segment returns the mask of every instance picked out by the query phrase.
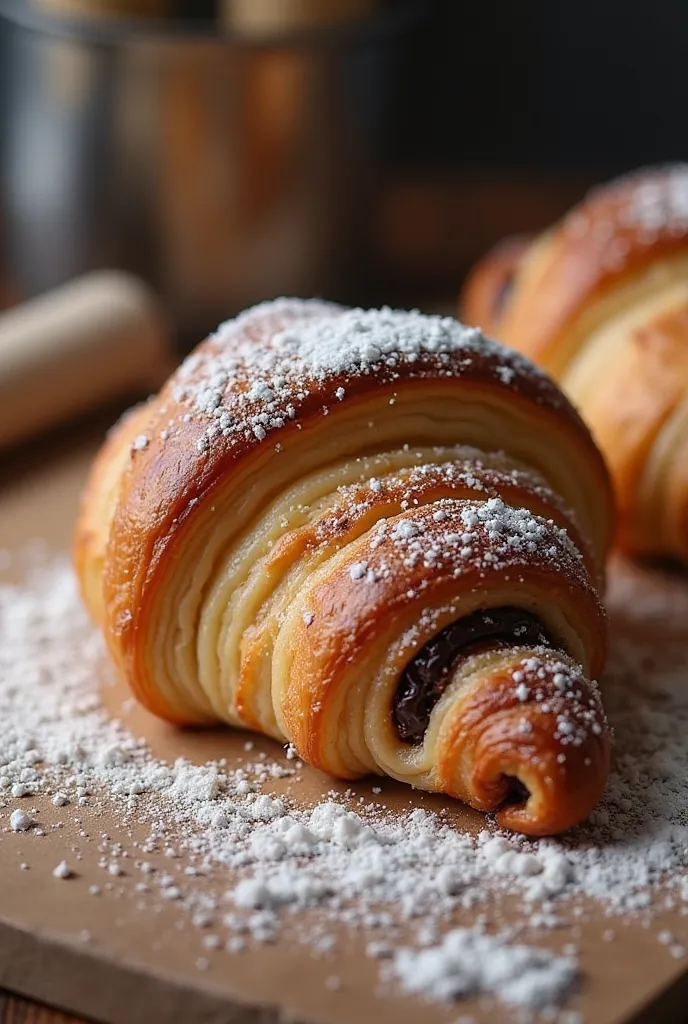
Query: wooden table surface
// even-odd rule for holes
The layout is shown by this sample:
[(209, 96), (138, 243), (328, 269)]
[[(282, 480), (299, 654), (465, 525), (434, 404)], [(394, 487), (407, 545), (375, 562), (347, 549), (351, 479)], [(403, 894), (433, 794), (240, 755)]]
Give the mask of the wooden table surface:
[(52, 1009), (25, 1000), (5, 992), (0, 991), (0, 1024), (85, 1024), (81, 1020)]

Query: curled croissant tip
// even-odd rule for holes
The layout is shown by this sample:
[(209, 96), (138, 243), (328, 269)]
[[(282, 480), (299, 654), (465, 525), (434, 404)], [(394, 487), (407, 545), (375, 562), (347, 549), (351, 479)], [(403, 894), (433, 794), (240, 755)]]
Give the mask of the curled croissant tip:
[(534, 837), (563, 833), (585, 820), (601, 798), (609, 770), (609, 737), (605, 734), (591, 737), (579, 747), (569, 748), (567, 754), (557, 753), (551, 746), (545, 750), (535, 747), (523, 748), (514, 758), (514, 750), (510, 751), (508, 758), (481, 758), (476, 767), (473, 779), (475, 790), (491, 801), (499, 826)]
[(536, 785), (530, 790), (516, 778), (516, 785), (509, 779), (509, 795), (496, 814), (497, 823), (503, 828), (535, 837), (553, 835), (567, 831), (585, 820), (599, 801), (604, 785), (585, 786), (582, 790), (579, 799), (572, 800), (569, 794), (570, 786), (557, 784), (557, 779), (546, 791), (542, 783)]
[(609, 733), (602, 715), (584, 719), (586, 729), (581, 728), (575, 736), (561, 735), (562, 718), (557, 707), (547, 714), (531, 704), (527, 718), (519, 707), (512, 707), (497, 714), (487, 724), (473, 750), (471, 781), (473, 795), (482, 809), (495, 811), (500, 827), (532, 836), (545, 836), (565, 832), (585, 820), (601, 798), (609, 771), (610, 753)]

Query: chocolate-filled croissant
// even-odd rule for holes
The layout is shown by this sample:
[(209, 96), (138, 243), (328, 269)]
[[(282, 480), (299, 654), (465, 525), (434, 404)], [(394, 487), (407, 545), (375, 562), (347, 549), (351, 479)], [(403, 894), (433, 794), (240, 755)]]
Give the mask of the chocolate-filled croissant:
[(611, 491), (603, 461), (582, 422), (554, 385), (528, 362), (452, 319), (391, 310), (350, 310), (316, 301), (280, 300), (255, 307), (224, 325), (186, 360), (155, 399), (121, 420), (101, 449), (85, 493), (74, 550), (84, 598), (126, 682), (147, 708), (174, 723), (224, 722), (257, 730), (294, 745), (300, 758), (338, 777), (353, 779), (374, 771), (497, 813), (501, 824), (533, 835), (560, 832), (584, 818), (599, 798), (608, 772), (609, 736), (595, 682), (605, 658), (606, 626), (597, 591), (610, 533)]
[(525, 239), (507, 240), (480, 262), (465, 287), (460, 304), (462, 316), (534, 359), (557, 379), (587, 421), (611, 468), (620, 514), (620, 544), (635, 552), (673, 556), (688, 564), (688, 165), (674, 165), (635, 172), (598, 189), (550, 230), (529, 244)]

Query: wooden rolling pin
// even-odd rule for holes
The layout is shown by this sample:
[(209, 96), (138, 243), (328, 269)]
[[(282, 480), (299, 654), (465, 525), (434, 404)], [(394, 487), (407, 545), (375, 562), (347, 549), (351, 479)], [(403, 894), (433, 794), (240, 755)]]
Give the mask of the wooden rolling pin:
[(113, 399), (140, 397), (157, 389), (173, 367), (171, 339), (166, 317), (155, 294), (139, 280), (122, 272), (106, 271), (90, 274), (32, 301), (0, 313), (0, 449)]

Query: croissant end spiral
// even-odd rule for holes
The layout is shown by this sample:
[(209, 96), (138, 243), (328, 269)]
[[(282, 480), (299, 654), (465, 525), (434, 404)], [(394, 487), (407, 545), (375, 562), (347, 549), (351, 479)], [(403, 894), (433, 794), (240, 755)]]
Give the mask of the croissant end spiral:
[(614, 479), (621, 521), (620, 544), (635, 552), (673, 556), (688, 564), (688, 164), (639, 171), (599, 188), (560, 222), (529, 245), (523, 238), (502, 243), (480, 263), (466, 285), (460, 303), (462, 316), (528, 355), (552, 373), (580, 409), (607, 458)]
[(118, 669), (137, 697), (156, 714), (178, 724), (224, 721), (292, 742), (303, 760), (343, 779), (376, 772), (498, 812), (501, 824), (533, 835), (559, 832), (584, 819), (600, 796), (609, 768), (609, 735), (595, 682), (605, 659), (606, 623), (597, 592), (610, 535), (611, 489), (603, 462), (580, 418), (549, 379), (519, 355), (507, 351), (453, 320), (407, 312), (350, 310), (317, 301), (280, 300), (258, 306), (224, 325), (185, 361), (158, 396), (123, 419), (110, 434), (93, 467), (77, 528), (75, 559), (85, 601), (105, 636)]

